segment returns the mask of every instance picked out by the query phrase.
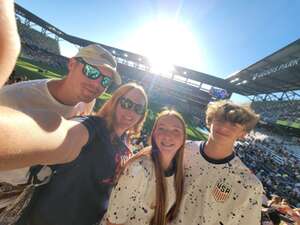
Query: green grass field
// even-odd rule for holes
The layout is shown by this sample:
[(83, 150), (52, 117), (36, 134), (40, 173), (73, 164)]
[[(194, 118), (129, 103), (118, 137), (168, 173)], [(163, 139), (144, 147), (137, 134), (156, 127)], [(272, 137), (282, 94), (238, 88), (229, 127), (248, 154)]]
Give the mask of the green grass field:
[[(33, 62), (30, 60), (21, 58), (23, 59), (18, 59), (15, 69), (17, 77), (26, 75), (29, 80), (48, 78), (61, 78), (68, 72), (63, 70), (59, 71), (54, 69), (45, 64), (37, 63)], [(207, 140), (207, 135), (198, 131), (187, 119), (187, 131), (188, 139), (195, 140)], [(150, 108), (148, 112), (148, 116), (144, 126), (147, 130), (151, 130), (156, 115), (160, 108), (154, 104), (150, 104)], [(97, 109), (107, 100), (112, 96), (106, 92), (97, 98), (99, 99), (95, 108)]]

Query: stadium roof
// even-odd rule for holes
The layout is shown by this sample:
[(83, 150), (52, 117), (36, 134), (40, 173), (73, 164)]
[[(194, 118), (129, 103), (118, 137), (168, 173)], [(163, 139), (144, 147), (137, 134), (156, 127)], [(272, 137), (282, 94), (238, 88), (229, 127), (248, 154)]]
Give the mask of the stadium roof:
[(294, 42), (281, 49), (244, 69), (229, 77), (226, 80), (233, 84), (237, 87), (239, 87), (238, 93), (246, 96), (262, 94), (267, 94), (281, 92), (300, 90), (300, 38)]

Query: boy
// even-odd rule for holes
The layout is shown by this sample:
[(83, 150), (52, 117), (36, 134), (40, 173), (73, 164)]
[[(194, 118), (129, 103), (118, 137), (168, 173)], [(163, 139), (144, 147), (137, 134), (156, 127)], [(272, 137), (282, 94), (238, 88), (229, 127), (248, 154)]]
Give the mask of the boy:
[(220, 101), (209, 104), (206, 114), (206, 120), (207, 126), (211, 129), (207, 142), (189, 142), (186, 144), (185, 157), (185, 182), (183, 199), (178, 218), (172, 224), (181, 224), (202, 225), (206, 224), (213, 225), (260, 224), (261, 210), (261, 199), (263, 188), (261, 183), (242, 162), (235, 154), (234, 149), (234, 145), (235, 141), (243, 137), (254, 128), (259, 119), (259, 115), (255, 114), (249, 107), (236, 105), (228, 101)]

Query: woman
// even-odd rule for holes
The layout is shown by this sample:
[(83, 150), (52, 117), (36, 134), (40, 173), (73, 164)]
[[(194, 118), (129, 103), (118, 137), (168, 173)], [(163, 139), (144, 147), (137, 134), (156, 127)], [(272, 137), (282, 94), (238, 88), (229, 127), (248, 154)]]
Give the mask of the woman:
[[(85, 126), (88, 131), (88, 141), (82, 148), (78, 156), (74, 161), (65, 164), (52, 166), (54, 173), (49, 183), (40, 187), (35, 194), (23, 217), (18, 224), (35, 225), (89, 225), (93, 224), (101, 219), (107, 207), (107, 203), (115, 175), (118, 170), (124, 161), (128, 159), (131, 153), (124, 143), (129, 139), (131, 135), (135, 135), (139, 133), (146, 116), (146, 110), (148, 103), (147, 97), (142, 87), (134, 83), (130, 83), (122, 86), (115, 92), (110, 100), (109, 99), (95, 116), (80, 117), (75, 119)], [(76, 138), (82, 138), (78, 136)]]
[(151, 142), (152, 146), (144, 149), (131, 159), (129, 160), (119, 178), (117, 184), (113, 190), (111, 196), (107, 213), (100, 224), (104, 225), (112, 225), (121, 224), (125, 225), (136, 224), (141, 224), (164, 225), (176, 216), (181, 201), (183, 184), (183, 165), (184, 145), (186, 138), (185, 123), (180, 114), (172, 110), (164, 110), (158, 116), (155, 121), (151, 136)]

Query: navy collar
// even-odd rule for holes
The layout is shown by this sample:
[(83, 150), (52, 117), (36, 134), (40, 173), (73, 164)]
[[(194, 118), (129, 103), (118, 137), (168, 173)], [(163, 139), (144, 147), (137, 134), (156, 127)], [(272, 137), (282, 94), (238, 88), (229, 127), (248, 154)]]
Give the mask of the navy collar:
[(215, 164), (223, 164), (227, 163), (232, 160), (235, 156), (235, 153), (234, 152), (230, 155), (222, 159), (213, 159), (208, 156), (205, 152), (204, 150), (206, 145), (206, 141), (204, 141), (200, 143), (199, 149), (200, 153), (203, 157), (204, 159), (210, 163)]
[[(176, 172), (176, 161), (174, 157), (171, 162), (171, 165), (166, 169), (168, 170), (163, 171), (165, 177), (169, 177), (175, 174)], [(157, 156), (160, 154), (158, 149), (157, 148), (153, 148), (153, 146), (151, 150), (153, 152), (150, 154), (155, 154)], [(154, 160), (153, 157), (152, 160)]]
[(175, 174), (176, 170), (176, 163), (175, 159), (173, 159), (170, 166), (167, 170), (164, 171), (164, 175), (165, 177), (169, 177)]

